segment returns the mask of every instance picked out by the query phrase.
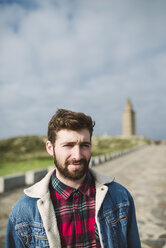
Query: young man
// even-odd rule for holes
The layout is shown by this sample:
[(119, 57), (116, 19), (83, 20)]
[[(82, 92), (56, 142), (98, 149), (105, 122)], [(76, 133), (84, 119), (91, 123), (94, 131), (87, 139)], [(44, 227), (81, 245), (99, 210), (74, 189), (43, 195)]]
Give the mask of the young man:
[(19, 200), (13, 209), (10, 215), (7, 229), (6, 248), (21, 247), (45, 247), (58, 248), (62, 247), (73, 248), (77, 247), (82, 248), (100, 247), (109, 248), (141, 248), (136, 220), (133, 199), (127, 190), (119, 184), (113, 181), (113, 178), (107, 178), (98, 174), (88, 167), (91, 156), (91, 140), (94, 124), (91, 118), (82, 113), (59, 109), (51, 119), (48, 126), (48, 140), (46, 143), (46, 148), (49, 154), (53, 157), (56, 169), (48, 173), (42, 180), (26, 190), (24, 197)]

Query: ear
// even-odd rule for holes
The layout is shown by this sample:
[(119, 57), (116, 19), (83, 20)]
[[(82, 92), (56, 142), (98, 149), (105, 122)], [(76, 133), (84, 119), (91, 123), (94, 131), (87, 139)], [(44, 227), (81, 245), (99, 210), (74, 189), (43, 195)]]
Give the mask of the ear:
[(46, 144), (46, 149), (49, 155), (53, 156), (53, 146), (51, 142), (49, 141), (47, 141)]

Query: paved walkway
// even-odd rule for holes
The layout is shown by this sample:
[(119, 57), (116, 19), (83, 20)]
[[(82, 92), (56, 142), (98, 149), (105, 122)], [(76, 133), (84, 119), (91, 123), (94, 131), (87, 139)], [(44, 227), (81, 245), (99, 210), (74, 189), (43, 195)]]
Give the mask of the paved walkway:
[(135, 201), (139, 230), (142, 243), (142, 248), (166, 248), (166, 146), (148, 146), (148, 147), (107, 163), (101, 166), (96, 167), (96, 170), (107, 175), (114, 175), (117, 181), (127, 187), (133, 196)]
[[(100, 172), (107, 175), (114, 175), (117, 181), (127, 187), (133, 196), (135, 201), (137, 217), (140, 235), (142, 243), (142, 248), (166, 248), (166, 146), (149, 146), (129, 154), (96, 167), (94, 168)], [(6, 193), (0, 196), (0, 241), (1, 239), (0, 247), (3, 247), (6, 226), (9, 213), (13, 205), (22, 194), (22, 189), (18, 189)]]

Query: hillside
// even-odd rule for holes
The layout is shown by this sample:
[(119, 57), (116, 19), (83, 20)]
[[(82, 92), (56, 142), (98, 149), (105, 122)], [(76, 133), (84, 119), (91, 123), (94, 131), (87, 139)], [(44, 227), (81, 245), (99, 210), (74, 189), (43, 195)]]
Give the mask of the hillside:
[[(42, 136), (27, 136), (23, 137), (18, 137), (2, 140), (0, 140), (0, 176), (11, 174), (19, 172), (24, 172), (28, 170), (36, 169), (45, 168), (53, 164), (52, 156), (51, 158), (46, 151), (45, 146), (46, 137)], [(124, 139), (120, 137), (96, 137), (96, 136), (92, 138), (92, 156), (94, 156), (108, 153), (129, 148), (143, 144), (148, 141), (142, 138), (136, 137), (129, 139)]]
[(20, 161), (35, 158), (39, 158), (48, 157), (48, 155), (45, 149), (45, 143), (46, 139), (45, 137), (35, 136), (26, 136), (22, 137), (18, 137), (2, 140), (0, 142), (0, 153), (1, 161)]

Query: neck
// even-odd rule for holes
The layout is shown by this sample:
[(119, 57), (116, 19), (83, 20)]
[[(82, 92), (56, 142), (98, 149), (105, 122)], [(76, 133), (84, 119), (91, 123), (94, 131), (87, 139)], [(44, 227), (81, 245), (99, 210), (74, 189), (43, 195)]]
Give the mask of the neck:
[(59, 180), (60, 181), (64, 184), (70, 187), (74, 188), (78, 188), (85, 178), (86, 174), (80, 179), (76, 180), (69, 179), (60, 174), (58, 170), (56, 170), (56, 176)]

